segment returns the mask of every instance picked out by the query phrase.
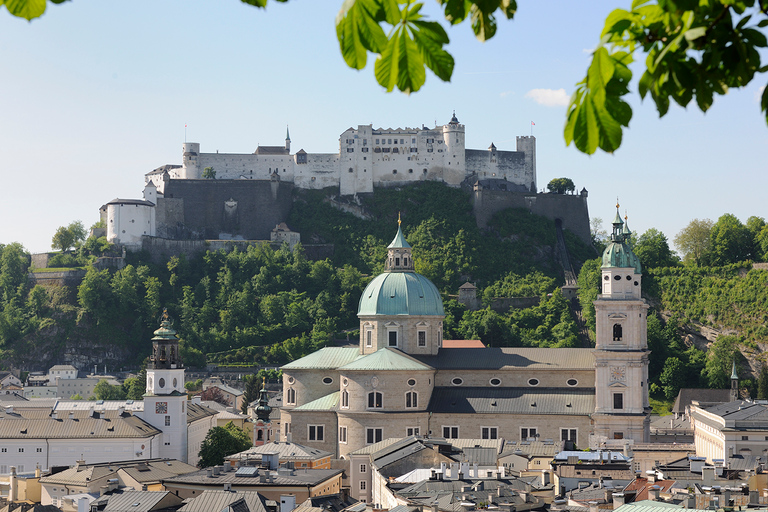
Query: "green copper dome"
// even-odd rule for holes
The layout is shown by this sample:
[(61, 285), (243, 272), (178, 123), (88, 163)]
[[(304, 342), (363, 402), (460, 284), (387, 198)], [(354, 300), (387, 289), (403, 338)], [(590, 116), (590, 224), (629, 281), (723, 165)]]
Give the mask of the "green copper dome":
[(435, 285), (427, 278), (415, 272), (385, 272), (372, 280), (365, 289), (359, 303), (358, 316), (375, 315), (431, 315), (444, 316), (444, 310), (441, 296)]
[(613, 222), (613, 230), (610, 241), (602, 256), (602, 268), (634, 268), (637, 275), (642, 273), (639, 259), (634, 253), (629, 243), (629, 239), (631, 235), (629, 228), (625, 226), (619, 214), (617, 204), (617, 211), (616, 216)]

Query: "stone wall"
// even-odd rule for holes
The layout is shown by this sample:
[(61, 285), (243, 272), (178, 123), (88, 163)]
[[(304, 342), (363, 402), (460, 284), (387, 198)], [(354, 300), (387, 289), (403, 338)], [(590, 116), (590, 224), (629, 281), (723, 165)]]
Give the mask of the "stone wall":
[(563, 229), (569, 230), (577, 236), (586, 244), (591, 245), (590, 222), (587, 201), (587, 195), (547, 194), (524, 194), (493, 190), (480, 189), (473, 191), (473, 210), (475, 214), (477, 225), (481, 228), (485, 228), (494, 214), (507, 208), (525, 208), (535, 214), (554, 220), (561, 220)]
[(157, 236), (164, 238), (217, 239), (268, 240), (272, 230), (277, 224), (286, 220), (291, 209), (293, 185), (285, 182), (261, 180), (170, 180), (166, 186), (164, 199), (158, 199), (157, 211)]
[(75, 287), (79, 286), (87, 271), (79, 269), (75, 270), (50, 272), (33, 272), (29, 273), (29, 284), (33, 287), (37, 285), (48, 287), (53, 287), (70, 286)]

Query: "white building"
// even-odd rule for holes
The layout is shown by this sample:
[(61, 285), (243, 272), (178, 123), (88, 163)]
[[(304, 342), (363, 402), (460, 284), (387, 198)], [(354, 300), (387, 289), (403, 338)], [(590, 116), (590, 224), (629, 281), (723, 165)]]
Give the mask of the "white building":
[(706, 408), (693, 404), (691, 408), (691, 421), (694, 432), (694, 440), (697, 456), (704, 457), (710, 464), (715, 460), (722, 460), (737, 456), (751, 456), (768, 457), (768, 400), (752, 401), (736, 400), (731, 402)]

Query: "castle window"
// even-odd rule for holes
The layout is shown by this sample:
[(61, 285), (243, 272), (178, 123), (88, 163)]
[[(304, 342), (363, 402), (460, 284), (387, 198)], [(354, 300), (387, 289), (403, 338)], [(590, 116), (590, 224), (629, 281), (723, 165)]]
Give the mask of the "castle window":
[(411, 153), (415, 153), (419, 150), (415, 147), (411, 147), (410, 150)]
[(324, 425), (308, 425), (308, 441), (324, 441)]
[(407, 266), (408, 264), (408, 259), (406, 256), (404, 259), (404, 266)]
[(349, 408), (349, 394), (347, 390), (344, 390), (341, 394), (341, 408), (345, 408), (343, 409)]
[(364, 152), (368, 152), (368, 147), (365, 147), (361, 148), (361, 151)]
[(400, 266), (400, 258), (398, 257), (396, 258), (395, 259), (395, 266)]
[(289, 405), (295, 405), (296, 401), (296, 393), (294, 388), (290, 388), (287, 390), (286, 397), (286, 403)]
[(406, 408), (418, 408), (418, 395), (415, 391), (406, 392), (405, 397)]
[(395, 169), (393, 169), (392, 174), (397, 174), (397, 170)]
[(400, 144), (404, 144), (404, 139), (400, 139)]
[(459, 439), (459, 426), (442, 426), (443, 433), (443, 437), (447, 439)]
[(624, 437), (623, 432), (614, 432), (614, 439), (623, 439)]
[(414, 138), (412, 138), (412, 143), (416, 143), (416, 139)]
[(481, 439), (498, 439), (498, 427), (481, 427)]
[(348, 443), (347, 442), (347, 427), (345, 426), (340, 426), (339, 429), (339, 443), (344, 444)]
[(393, 153), (399, 153), (399, 148), (395, 147), (392, 150)]
[(377, 139), (379, 138), (375, 139), (375, 143), (378, 144), (379, 144), (379, 139)]
[(423, 169), (423, 174), (427, 174), (427, 172), (428, 172), (426, 168)]
[(371, 347), (372, 345), (372, 330), (367, 330), (366, 333), (366, 345), (367, 347)]
[(263, 432), (262, 430), (258, 430), (257, 433), (257, 440), (259, 441), (263, 441)]
[(377, 443), (382, 441), (383, 437), (383, 428), (366, 428), (366, 444), (372, 444)]
[(368, 408), (376, 409), (383, 408), (383, 397), (382, 393), (375, 391), (368, 393)]
[(613, 409), (618, 410), (624, 409), (623, 404), (623, 393), (614, 393), (613, 396)]
[(618, 323), (613, 325), (613, 341), (622, 341), (622, 326)]
[(521, 440), (524, 441), (532, 438), (534, 439), (538, 437), (538, 432), (536, 427), (524, 427), (520, 429), (521, 435)]
[(420, 431), (419, 427), (407, 427), (406, 430), (406, 435), (407, 437), (414, 436), (418, 436), (420, 435)]
[(347, 152), (349, 153), (354, 152), (354, 148), (353, 147), (349, 147), (348, 149), (347, 147)]
[(389, 153), (391, 150), (391, 148), (386, 147), (381, 150), (385, 153)]
[(353, 172), (353, 168), (350, 168), (349, 167), (348, 172), (351, 173)]
[(571, 441), (575, 443), (577, 440), (577, 429), (560, 428), (561, 436), (561, 441)]
[(388, 345), (391, 347), (397, 347), (398, 345), (398, 335), (397, 331), (393, 330), (389, 330), (391, 331), (388, 331)]
[(376, 147), (374, 150), (375, 153), (381, 153), (382, 151), (380, 147)]
[(425, 347), (426, 345), (426, 331), (421, 330), (417, 332), (417, 343), (419, 347)]

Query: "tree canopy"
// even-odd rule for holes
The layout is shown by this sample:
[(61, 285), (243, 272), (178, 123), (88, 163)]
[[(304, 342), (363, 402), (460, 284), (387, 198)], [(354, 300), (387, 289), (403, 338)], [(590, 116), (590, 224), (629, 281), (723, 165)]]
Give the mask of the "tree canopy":
[(225, 457), (245, 450), (251, 447), (252, 443), (245, 431), (230, 421), (223, 427), (214, 427), (209, 430), (200, 448), (198, 467), (204, 468), (222, 464)]
[(684, 261), (693, 263), (698, 266), (704, 263), (704, 257), (708, 254), (710, 246), (710, 235), (713, 223), (710, 219), (694, 219), (674, 237), (674, 243), (683, 255)]
[(675, 266), (679, 264), (679, 259), (675, 253), (669, 247), (667, 238), (663, 233), (654, 228), (651, 228), (638, 237), (634, 247), (634, 251), (644, 268), (649, 268)]
[[(725, 95), (730, 88), (744, 87), (754, 79), (756, 74), (768, 71), (768, 66), (761, 66), (759, 50), (768, 46), (763, 30), (768, 24), (768, 0), (634, 0), (630, 9), (615, 9), (608, 17), (584, 79), (577, 84), (568, 109), (564, 133), (565, 142), (590, 155), (598, 149), (611, 153), (621, 145), (623, 132), (632, 118), (632, 110), (623, 98), (630, 93), (631, 65), (638, 54), (646, 57), (638, 84), (640, 98), (650, 95), (660, 116), (667, 114), (671, 100), (684, 107), (694, 100), (703, 113), (711, 107), (715, 95)], [(344, 0), (336, 18), (336, 33), (343, 59), (352, 69), (364, 69), (369, 53), (375, 55), (374, 74), (377, 82), (389, 92), (396, 88), (405, 93), (417, 92), (426, 81), (426, 68), (443, 81), (451, 81), (455, 60), (445, 48), (450, 40), (442, 23), (427, 19), (421, 12), (424, 3), (413, 0)], [(513, 19), (517, 10), (517, 0), (439, 0), (444, 19), (451, 26), (467, 21), (478, 40), (487, 41), (497, 33), (497, 18)], [(29, 19), (39, 17), (46, 10), (46, 0), (0, 0), (13, 15)], [(768, 122), (768, 88), (764, 88), (760, 104)], [(268, 0), (240, 0), (250, 5), (265, 9)], [(67, 0), (49, 0), (57, 5)]]
[(554, 178), (548, 183), (547, 188), (551, 193), (564, 194), (568, 192), (572, 192), (575, 190), (575, 186), (573, 182), (570, 178)]
[(87, 234), (83, 224), (81, 221), (75, 221), (66, 226), (62, 226), (58, 228), (52, 239), (52, 243), (51, 245), (53, 249), (58, 249), (62, 251), (66, 251), (77, 246), (85, 240)]

